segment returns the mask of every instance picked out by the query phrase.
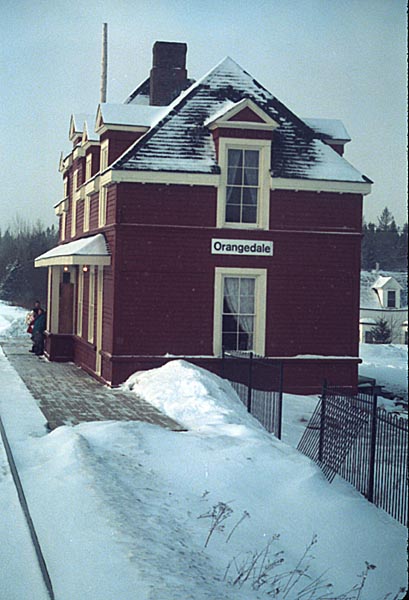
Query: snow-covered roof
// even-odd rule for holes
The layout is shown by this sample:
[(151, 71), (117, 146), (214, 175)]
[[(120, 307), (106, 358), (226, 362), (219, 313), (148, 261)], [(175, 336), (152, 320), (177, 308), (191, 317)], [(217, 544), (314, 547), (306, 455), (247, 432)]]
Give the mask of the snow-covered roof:
[(41, 267), (55, 265), (74, 265), (89, 264), (110, 265), (110, 257), (106, 241), (103, 234), (98, 234), (93, 236), (77, 240), (64, 244), (58, 245), (35, 259), (35, 267)]
[(351, 140), (351, 138), (344, 125), (342, 121), (337, 119), (306, 118), (303, 118), (303, 121), (316, 132), (321, 134), (326, 139), (347, 142)]
[(381, 289), (387, 285), (388, 284), (393, 284), (393, 288), (398, 286), (401, 290), (403, 288), (402, 287), (396, 279), (392, 276), (379, 276), (377, 280), (375, 282), (373, 286), (373, 287), (377, 289)]
[[(272, 119), (279, 124), (274, 134), (271, 170), (274, 178), (315, 179), (333, 181), (366, 183), (370, 181), (336, 152), (322, 141), (322, 135), (315, 132), (229, 57), (185, 91), (167, 108), (159, 122), (155, 125), (113, 164), (113, 169), (126, 170), (170, 171), (213, 174), (220, 172), (213, 137), (206, 124), (210, 118), (245, 98), (250, 99)], [(135, 101), (138, 96), (137, 89), (134, 97), (127, 100), (128, 104)]]
[(379, 295), (377, 294), (376, 289), (381, 289), (386, 283), (394, 281), (401, 290), (400, 304), (402, 308), (407, 306), (408, 301), (407, 292), (407, 272), (368, 271), (361, 271), (360, 286), (360, 305), (361, 309), (365, 308), (370, 309), (381, 309), (382, 306)]
[(150, 127), (157, 122), (162, 115), (167, 112), (167, 107), (136, 104), (120, 104), (105, 103), (100, 104), (98, 113), (102, 118), (104, 124), (111, 124), (129, 126), (135, 126)]

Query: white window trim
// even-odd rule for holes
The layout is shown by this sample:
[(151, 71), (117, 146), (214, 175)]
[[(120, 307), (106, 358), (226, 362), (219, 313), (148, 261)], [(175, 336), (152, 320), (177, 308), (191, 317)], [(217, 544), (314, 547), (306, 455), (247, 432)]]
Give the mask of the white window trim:
[(108, 150), (109, 140), (107, 139), (101, 143), (100, 156), (100, 170), (101, 172), (105, 170), (108, 166)]
[(79, 186), (79, 170), (77, 167), (74, 171), (73, 176), (73, 189), (74, 191), (78, 190)]
[(265, 356), (266, 316), (267, 278), (267, 269), (263, 269), (216, 267), (215, 272), (214, 299), (214, 315), (213, 338), (213, 352), (215, 356), (220, 356), (222, 352), (222, 323), (224, 280), (225, 277), (250, 277), (255, 278), (255, 312), (254, 339), (254, 352), (262, 356)]
[(88, 316), (88, 334), (87, 338), (89, 343), (94, 343), (94, 339), (95, 329), (94, 325), (95, 313), (95, 266), (91, 266), (89, 272), (89, 295), (88, 302), (89, 300)]
[(61, 217), (60, 234), (61, 232), (61, 241), (65, 241), (66, 237), (66, 223), (67, 215), (66, 211), (63, 211)]
[(72, 199), (72, 205), (71, 224), (71, 237), (75, 237), (76, 233), (76, 226), (77, 200), (74, 196)]
[(101, 188), (99, 194), (99, 199), (98, 222), (98, 227), (102, 227), (106, 225), (107, 215), (107, 189), (105, 186), (101, 186)]
[(89, 231), (90, 227), (90, 197), (88, 194), (85, 198), (84, 205), (84, 210), (83, 227), (83, 231), (85, 232)]
[[(220, 184), (218, 188), (217, 205), (217, 228), (248, 229), (261, 229), (265, 230), (269, 229), (270, 195), (270, 189), (271, 177), (270, 173), (271, 161), (271, 140), (219, 138), (219, 165), (221, 169)], [(258, 210), (258, 218), (257, 223), (231, 223), (225, 221), (226, 187), (227, 189), (227, 158), (229, 149), (254, 150), (259, 150), (259, 187)]]
[(84, 273), (81, 267), (79, 267), (78, 272), (78, 288), (77, 311), (77, 326), (76, 331), (78, 336), (82, 338), (83, 320), (83, 308), (84, 286)]
[(92, 159), (93, 157), (91, 153), (88, 153), (86, 157), (86, 174), (85, 181), (87, 181), (91, 178), (92, 168)]

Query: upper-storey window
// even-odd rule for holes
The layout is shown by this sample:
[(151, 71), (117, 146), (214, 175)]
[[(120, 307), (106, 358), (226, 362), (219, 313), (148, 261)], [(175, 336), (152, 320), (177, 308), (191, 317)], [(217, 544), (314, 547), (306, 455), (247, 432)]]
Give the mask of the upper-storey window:
[(388, 291), (387, 294), (387, 307), (390, 308), (395, 308), (396, 306), (396, 292), (394, 291)]
[(92, 175), (92, 155), (91, 153), (87, 155), (86, 160), (86, 176), (85, 178), (87, 182), (91, 177)]
[(100, 159), (100, 170), (101, 172), (105, 170), (108, 166), (108, 140), (104, 140), (101, 144)]
[(217, 226), (221, 227), (255, 229), (253, 228), (268, 229), (269, 223), (270, 169), (271, 141), (258, 139), (234, 140), (230, 138), (220, 138), (219, 143), (219, 162), (221, 170), (221, 176), (218, 197)]
[(79, 170), (77, 167), (74, 171), (73, 185), (73, 189), (76, 190), (77, 190), (80, 184), (79, 175)]
[(257, 224), (257, 220), (259, 189), (259, 150), (250, 150), (235, 148), (228, 149), (225, 219), (226, 223), (246, 223)]

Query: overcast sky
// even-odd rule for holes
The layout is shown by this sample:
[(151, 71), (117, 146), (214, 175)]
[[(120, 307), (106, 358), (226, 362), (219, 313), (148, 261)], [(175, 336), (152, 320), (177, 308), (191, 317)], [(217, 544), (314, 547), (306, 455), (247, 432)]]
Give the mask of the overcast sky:
[(0, 230), (12, 224), (16, 215), (29, 221), (39, 219), (45, 224), (57, 223), (53, 207), (64, 195), (58, 167), (60, 152), (69, 149), (68, 134), (70, 114), (74, 112), (95, 113), (99, 102), (102, 23), (108, 22), (108, 102), (121, 102), (149, 74), (153, 44), (156, 40), (188, 42), (188, 75), (197, 80), (228, 54), (300, 117), (340, 118), (353, 138), (346, 148), (345, 158), (374, 181), (373, 193), (364, 200), (364, 214), (367, 221), (374, 221), (387, 204), (400, 225), (406, 221), (407, 185), (406, 0), (171, 0), (90, 0), (63, 2), (59, 0), (0, 0), (0, 93), (1, 161)]

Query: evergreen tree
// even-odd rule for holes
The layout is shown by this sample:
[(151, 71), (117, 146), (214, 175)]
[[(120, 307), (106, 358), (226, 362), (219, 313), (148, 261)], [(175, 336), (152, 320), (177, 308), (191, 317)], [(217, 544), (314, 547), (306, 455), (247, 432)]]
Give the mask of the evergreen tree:
[(362, 244), (361, 267), (364, 270), (373, 270), (378, 263), (383, 270), (399, 271), (403, 271), (407, 269), (407, 225), (406, 223), (400, 233), (393, 215), (386, 206), (378, 219), (378, 225), (371, 223), (363, 223), (363, 239)]
[(368, 224), (364, 223), (363, 226), (362, 254), (361, 263), (361, 268), (364, 270), (371, 270), (375, 268), (377, 260), (375, 232), (375, 226), (372, 222)]
[(387, 344), (391, 343), (392, 339), (392, 332), (391, 328), (387, 322), (384, 318), (380, 318), (376, 320), (376, 324), (371, 330), (373, 338), (373, 343), (383, 344)]
[(393, 215), (392, 214), (389, 210), (388, 207), (385, 207), (382, 212), (380, 217), (378, 217), (378, 228), (377, 226), (378, 231), (391, 231), (392, 225), (393, 223), (396, 231), (396, 226)]
[(57, 244), (58, 238), (56, 230), (53, 226), (45, 229), (39, 221), (34, 225), (29, 225), (21, 220), (16, 220), (13, 229), (8, 229), (0, 237), (0, 298), (23, 306), (30, 307), (35, 299), (39, 299), (44, 305), (46, 301), (47, 279), (47, 270), (34, 268), (34, 259), (38, 256)]

